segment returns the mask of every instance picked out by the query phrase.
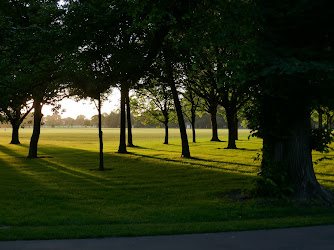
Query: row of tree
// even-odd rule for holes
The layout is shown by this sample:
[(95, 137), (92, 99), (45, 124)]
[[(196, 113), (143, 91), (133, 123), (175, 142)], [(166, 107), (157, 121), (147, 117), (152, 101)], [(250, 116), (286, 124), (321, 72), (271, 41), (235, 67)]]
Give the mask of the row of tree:
[[(82, 115), (77, 116), (75, 119), (70, 117), (62, 118), (62, 116), (58, 114), (53, 114), (51, 115), (43, 116), (42, 121), (42, 125), (48, 127), (98, 127), (98, 115), (92, 116), (90, 120), (86, 116)], [(159, 113), (157, 118), (156, 116), (157, 110), (152, 110), (152, 114), (150, 113), (145, 113), (145, 116), (140, 116), (134, 117), (131, 113), (132, 128), (158, 128), (163, 126), (163, 122), (159, 119), (163, 116)], [(102, 128), (120, 128), (120, 113), (115, 111), (111, 111), (110, 113), (102, 113)], [(200, 116), (196, 114), (196, 121), (195, 128), (211, 128), (211, 124), (210, 117), (206, 112)], [(223, 115), (224, 114), (217, 114), (217, 128), (227, 128), (227, 124)], [(30, 114), (23, 122), (20, 127), (33, 127), (33, 114)], [(178, 126), (177, 121), (172, 119), (169, 123), (168, 126), (172, 128), (177, 128)], [(187, 122), (187, 128), (191, 128), (190, 122)]]
[[(100, 170), (104, 170), (103, 161), (102, 119), (101, 108), (104, 99), (113, 86), (121, 89), (120, 114), (120, 138), (119, 153), (126, 153), (126, 123), (128, 123), (128, 145), (132, 146), (130, 107), (134, 107), (140, 116), (145, 114), (140, 101), (144, 96), (150, 98), (150, 105), (162, 105), (160, 109), (163, 114), (162, 122), (168, 128), (169, 115), (167, 111), (173, 108), (180, 130), (182, 146), (182, 157), (191, 157), (184, 119), (184, 106), (181, 101), (181, 94), (188, 100), (189, 118), (194, 126), (199, 102), (210, 115), (213, 131), (212, 141), (219, 141), (216, 126), (218, 105), (225, 109), (229, 133), (227, 149), (236, 149), (238, 112), (246, 108), (250, 125), (255, 134), (263, 138), (263, 157), (258, 188), (259, 192), (291, 195), (298, 199), (321, 199), (330, 204), (334, 196), (317, 182), (313, 169), (311, 149), (324, 150), (330, 141), (329, 130), (321, 128), (320, 132), (312, 132), (310, 121), (311, 111), (320, 107), (332, 110), (334, 105), (333, 90), (334, 55), (333, 50), (334, 28), (331, 24), (331, 3), (326, 0), (285, 0), (281, 1), (255, 0), (228, 0), (224, 1), (208, 0), (163, 1), (141, 0), (122, 1), (110, 0), (68, 0), (59, 2), (55, 0), (29, 0), (17, 1), (5, 0), (0, 2), (0, 57), (0, 105), (15, 129), (30, 110), (28, 103), (33, 101), (34, 117), (34, 126), (28, 158), (37, 157), (37, 147), (42, 117), (42, 106), (47, 103), (54, 103), (65, 96), (89, 97), (95, 101), (98, 112), (100, 147)], [(131, 89), (137, 89), (135, 102), (131, 102), (128, 94)], [(156, 97), (162, 97), (163, 101), (156, 104)]]

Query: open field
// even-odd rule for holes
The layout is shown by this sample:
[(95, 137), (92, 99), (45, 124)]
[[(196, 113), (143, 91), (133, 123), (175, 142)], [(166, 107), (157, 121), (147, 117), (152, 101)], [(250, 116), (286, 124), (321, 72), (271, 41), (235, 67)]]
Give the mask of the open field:
[[(219, 135), (223, 142), (209, 142), (211, 130), (197, 130), (198, 143), (190, 143), (190, 149), (193, 159), (180, 159), (180, 142), (178, 129), (170, 129), (170, 145), (163, 145), (164, 129), (134, 129), (134, 142), (138, 147), (127, 149), (132, 153), (124, 155), (117, 154), (119, 133), (119, 129), (104, 129), (105, 172), (95, 171), (98, 167), (98, 136), (97, 129), (87, 128), (58, 129), (42, 129), (39, 146), (40, 159), (26, 159), (32, 129), (20, 129), (21, 145), (10, 145), (11, 130), (0, 130), (0, 240), (32, 239), (75, 238), (192, 233), (258, 229), (327, 224), (334, 224), (334, 209), (302, 203), (296, 203), (289, 201), (243, 197), (242, 193), (251, 191), (261, 162), (253, 160), (261, 150), (261, 140), (256, 138), (248, 138), (249, 130), (241, 130), (237, 150), (226, 150), (227, 130), (219, 130)], [(314, 166), (320, 183), (334, 191), (334, 160), (325, 160)], [(314, 159), (320, 158), (322, 154), (314, 153)]]

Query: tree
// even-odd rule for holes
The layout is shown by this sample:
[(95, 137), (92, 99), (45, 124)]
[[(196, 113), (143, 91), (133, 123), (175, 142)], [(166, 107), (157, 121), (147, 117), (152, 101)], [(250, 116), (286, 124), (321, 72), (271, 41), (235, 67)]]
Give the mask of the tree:
[(0, 79), (0, 115), (2, 118), (2, 122), (10, 122), (12, 126), (12, 137), (11, 144), (20, 144), (19, 137), (19, 128), (25, 118), (30, 112), (32, 109), (28, 103), (31, 98), (29, 91), (29, 87), (22, 76), (21, 69), (18, 64), (22, 63), (17, 55), (18, 51), (17, 48), (20, 44), (20, 34), (17, 30), (18, 16), (12, 14), (13, 7), (9, 2), (5, 1), (0, 3)]
[(64, 125), (69, 127), (73, 127), (74, 121), (75, 120), (71, 117), (68, 117), (63, 119)]
[(328, 204), (332, 204), (334, 195), (319, 184), (314, 173), (311, 150), (319, 144), (319, 140), (313, 140), (311, 136), (310, 113), (315, 104), (325, 106), (334, 99), (331, 95), (333, 88), (334, 56), (332, 46), (334, 39), (334, 30), (331, 24), (333, 20), (327, 1), (280, 1), (280, 3), (273, 1), (259, 1), (258, 2), (260, 16), (264, 19), (259, 37), (259, 50), (258, 69), (256, 77), (259, 84), (256, 97), (251, 114), (253, 128), (257, 130), (257, 135), (263, 137), (263, 158), (261, 166), (261, 178), (258, 185), (260, 193), (283, 194), (298, 200), (304, 200), (319, 199)]
[[(13, 88), (9, 87), (0, 86), (0, 91), (1, 95), (0, 102), (0, 114), (3, 118), (3, 122), (10, 122), (12, 129), (12, 135), (11, 144), (20, 144), (19, 137), (19, 129), (25, 118), (26, 118), (33, 108), (28, 105), (29, 96), (25, 95), (25, 92), (21, 90), (20, 92), (14, 90)], [(9, 86), (17, 86), (19, 85), (14, 83)]]
[[(218, 137), (217, 117), (217, 113), (219, 105), (221, 101), (221, 96), (219, 91), (217, 82), (213, 78), (214, 72), (211, 70), (201, 70), (197, 72), (196, 76), (192, 76), (190, 82), (191, 80), (191, 87), (192, 91), (196, 93), (204, 102), (201, 102), (202, 106), (200, 108), (204, 111), (210, 114), (211, 122), (212, 136), (211, 141), (221, 141)], [(205, 66), (208, 67), (210, 66)]]
[(237, 116), (238, 112), (245, 104), (250, 97), (250, 86), (248, 76), (253, 64), (254, 58), (252, 49), (254, 44), (256, 26), (251, 18), (252, 17), (254, 8), (249, 1), (236, 0), (234, 1), (204, 1), (202, 7), (197, 12), (193, 14), (193, 24), (189, 29), (182, 42), (185, 46), (189, 48), (189, 71), (188, 75), (189, 79), (192, 83), (193, 90), (204, 100), (204, 109), (212, 116), (212, 141), (219, 141), (216, 120), (218, 106), (220, 105), (224, 107), (228, 124), (229, 135), (227, 148), (232, 149), (236, 149), (236, 144), (238, 124)]
[(181, 157), (190, 158), (191, 158), (189, 147), (188, 139), (186, 131), (185, 123), (182, 110), (181, 104), (179, 98), (179, 94), (176, 87), (176, 84), (174, 76), (174, 72), (173, 63), (171, 57), (172, 53), (166, 47), (163, 54), (163, 57), (165, 65), (164, 71), (165, 69), (166, 79), (168, 84), (171, 89), (171, 90), (173, 97), (174, 105), (176, 112), (180, 131), (181, 139), (182, 150)]
[(16, 63), (11, 75), (20, 83), (24, 82), (25, 88), (29, 90), (30, 97), (34, 100), (33, 109), (34, 107), (34, 128), (30, 143), (29, 153), (28, 158), (37, 158), (37, 148), (40, 132), (40, 125), (42, 117), (42, 108), (43, 104), (52, 102), (61, 94), (59, 85), (56, 81), (59, 75), (59, 71), (61, 59), (61, 25), (60, 18), (63, 13), (63, 11), (57, 7), (58, 1), (54, 0), (46, 1), (1, 1), (1, 7), (2, 13), (10, 27), (12, 32), (11, 37), (13, 43), (10, 48), (10, 54), (9, 63)]
[(63, 125), (63, 122), (61, 116), (58, 114), (52, 114), (54, 115), (49, 115), (45, 117), (43, 117), (43, 121), (46, 126), (49, 126), (54, 127)]
[(148, 124), (155, 123), (159, 123), (164, 125), (165, 129), (165, 135), (164, 144), (168, 144), (168, 125), (170, 120), (171, 112), (173, 108), (173, 100), (171, 91), (168, 85), (165, 83), (158, 84), (157, 79), (149, 79), (151, 82), (150, 87), (147, 87), (136, 90), (136, 93), (132, 101), (135, 112), (136, 115), (142, 119)]
[(185, 111), (184, 113), (188, 120), (190, 121), (192, 129), (192, 139), (195, 144), (196, 140), (195, 124), (196, 120), (196, 112), (200, 106), (200, 99), (198, 95), (188, 86), (188, 88), (186, 84), (186, 87), (185, 92), (182, 93), (184, 106), (185, 106)]

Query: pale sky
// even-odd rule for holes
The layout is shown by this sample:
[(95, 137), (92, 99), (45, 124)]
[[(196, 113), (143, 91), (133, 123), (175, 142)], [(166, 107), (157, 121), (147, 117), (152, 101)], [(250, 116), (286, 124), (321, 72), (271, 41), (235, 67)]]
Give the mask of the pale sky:
[[(81, 101), (77, 102), (75, 100), (69, 99), (65, 99), (60, 102), (61, 106), (61, 110), (66, 109), (66, 112), (59, 112), (59, 114), (63, 117), (61, 118), (71, 117), (75, 119), (78, 115), (83, 115), (87, 117), (85, 118), (91, 119), (91, 117), (98, 114), (98, 112), (96, 108), (94, 103), (92, 103), (88, 100)], [(116, 110), (119, 106), (120, 99), (120, 95), (119, 90), (115, 89), (114, 89), (112, 93), (109, 97), (103, 104), (102, 109), (102, 113), (107, 112), (105, 113), (109, 113), (113, 110)], [(42, 109), (42, 112), (44, 116), (51, 115), (53, 114), (52, 110), (52, 106), (48, 105), (44, 105)]]

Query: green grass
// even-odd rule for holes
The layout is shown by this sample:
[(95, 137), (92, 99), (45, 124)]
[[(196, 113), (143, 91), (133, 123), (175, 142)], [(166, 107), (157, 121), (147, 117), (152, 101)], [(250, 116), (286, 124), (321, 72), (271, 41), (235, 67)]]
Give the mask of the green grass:
[[(226, 150), (227, 130), (219, 130), (220, 136), (225, 142), (210, 142), (210, 130), (197, 130), (198, 142), (189, 144), (193, 159), (184, 159), (180, 157), (180, 142), (178, 129), (170, 129), (170, 145), (163, 145), (164, 129), (134, 129), (134, 142), (138, 147), (128, 149), (131, 154), (117, 154), (119, 135), (119, 129), (104, 129), (105, 166), (108, 171), (103, 172), (95, 171), (98, 167), (98, 130), (89, 128), (72, 129), (42, 129), (39, 146), (39, 159), (26, 159), (32, 129), (24, 129), (20, 131), (21, 145), (9, 145), (11, 130), (0, 131), (0, 240), (72, 238), (172, 234), (229, 231), (314, 225), (334, 223), (334, 209), (282, 200), (253, 198), (249, 199), (236, 199), (239, 192), (247, 192), (251, 190), (259, 170), (259, 161), (253, 161), (261, 148), (262, 140), (254, 138), (248, 139), (249, 130), (240, 130), (239, 150)], [(320, 183), (333, 190), (334, 186), (334, 169), (332, 160), (325, 160), (314, 166)], [(323, 154), (315, 153), (314, 158), (319, 159)]]

